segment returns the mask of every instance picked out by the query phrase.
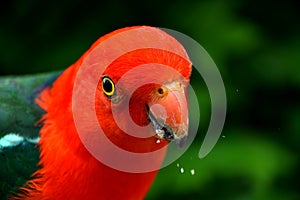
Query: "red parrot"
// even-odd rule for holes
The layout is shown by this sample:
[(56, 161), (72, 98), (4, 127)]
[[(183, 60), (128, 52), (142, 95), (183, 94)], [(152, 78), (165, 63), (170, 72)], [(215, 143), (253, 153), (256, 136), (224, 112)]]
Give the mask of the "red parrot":
[[(12, 199), (53, 199), (57, 200), (76, 199), (144, 199), (159, 169), (150, 170), (143, 172), (130, 172), (118, 169), (110, 166), (95, 157), (82, 141), (91, 142), (92, 146), (99, 147), (99, 153), (109, 158), (114, 156), (113, 149), (97, 141), (97, 136), (92, 133), (99, 125), (108, 139), (116, 146), (128, 152), (139, 154), (153, 152), (165, 147), (172, 141), (187, 137), (188, 127), (187, 89), (191, 72), (191, 64), (184, 48), (179, 42), (161, 29), (145, 26), (137, 26), (120, 29), (99, 38), (81, 58), (62, 73), (52, 85), (43, 90), (36, 100), (38, 105), (46, 111), (40, 122), (43, 126), (40, 131), (40, 140), (38, 144), (40, 149), (40, 168), (33, 174), (32, 179), (28, 181)], [(165, 157), (165, 149), (154, 157), (142, 163), (130, 163), (136, 166), (160, 165)], [(98, 125), (89, 121), (90, 117), (84, 109), (79, 112), (79, 117), (75, 120), (74, 109), (81, 109), (81, 103), (94, 110)], [(144, 137), (137, 137), (126, 133), (123, 127), (130, 129), (130, 120), (143, 129), (138, 134)], [(123, 53), (105, 67), (101, 63), (119, 51)], [(74, 102), (74, 93), (77, 80), (81, 85), (79, 92), (80, 97), (78, 102)], [(83, 71), (84, 67), (90, 67), (91, 71), (82, 80), (79, 74)], [(82, 123), (85, 130), (80, 134), (75, 121)], [(123, 33), (127, 33), (105, 46), (105, 42)], [(86, 90), (94, 88), (94, 97), (88, 96)], [(127, 105), (130, 117), (125, 113)], [(132, 51), (124, 52), (129, 46)], [(136, 88), (141, 82), (147, 83)], [(97, 85), (94, 87), (91, 83), (96, 81)], [(115, 115), (120, 119), (117, 124)], [(136, 45), (143, 48), (133, 48)], [(89, 99), (94, 99), (90, 103)]]

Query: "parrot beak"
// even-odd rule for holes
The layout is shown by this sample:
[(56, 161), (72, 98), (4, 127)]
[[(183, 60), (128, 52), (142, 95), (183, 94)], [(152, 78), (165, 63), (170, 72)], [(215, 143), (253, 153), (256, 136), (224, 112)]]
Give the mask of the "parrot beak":
[(181, 83), (177, 82), (172, 82), (161, 87), (157, 90), (158, 100), (149, 103), (148, 108), (148, 118), (151, 123), (152, 127), (155, 132), (157, 137), (168, 141), (172, 141), (176, 140), (179, 145), (184, 142), (188, 133), (188, 108), (187, 99), (185, 93), (184, 88)]

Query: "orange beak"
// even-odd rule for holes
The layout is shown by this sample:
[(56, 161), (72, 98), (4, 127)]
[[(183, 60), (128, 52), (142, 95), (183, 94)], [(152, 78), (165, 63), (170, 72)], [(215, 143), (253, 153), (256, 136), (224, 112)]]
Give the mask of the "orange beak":
[(157, 137), (171, 141), (176, 140), (180, 142), (185, 139), (188, 133), (188, 106), (187, 99), (184, 88), (181, 83), (177, 82), (171, 82), (173, 83), (163, 85), (163, 86), (157, 89), (155, 96), (156, 96), (155, 101), (148, 103), (149, 109), (149, 119), (154, 130), (157, 136)]

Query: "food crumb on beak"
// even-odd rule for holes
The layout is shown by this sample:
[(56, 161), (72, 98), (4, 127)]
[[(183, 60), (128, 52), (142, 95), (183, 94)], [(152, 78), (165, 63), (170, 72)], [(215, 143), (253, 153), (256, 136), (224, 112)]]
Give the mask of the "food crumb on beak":
[(176, 140), (176, 142), (179, 148), (183, 148), (186, 142), (187, 138), (186, 134), (183, 138)]

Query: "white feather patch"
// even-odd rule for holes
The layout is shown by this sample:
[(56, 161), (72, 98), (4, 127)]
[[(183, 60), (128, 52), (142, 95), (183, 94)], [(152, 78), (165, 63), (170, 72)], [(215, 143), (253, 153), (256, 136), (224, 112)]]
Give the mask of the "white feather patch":
[(34, 143), (35, 144), (39, 141), (39, 137), (35, 138), (26, 138), (14, 133), (10, 133), (0, 138), (0, 149), (9, 147), (13, 147), (18, 145), (24, 142)]

